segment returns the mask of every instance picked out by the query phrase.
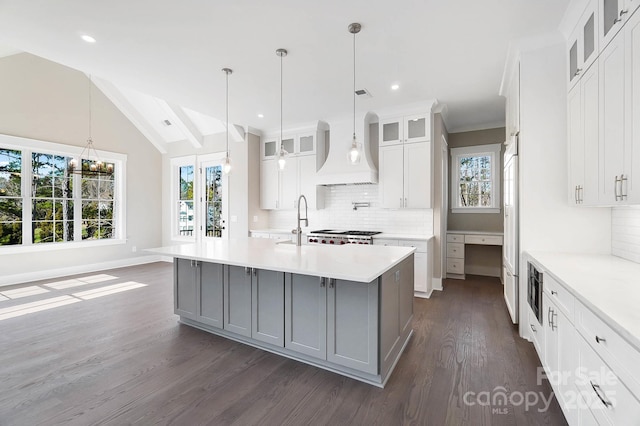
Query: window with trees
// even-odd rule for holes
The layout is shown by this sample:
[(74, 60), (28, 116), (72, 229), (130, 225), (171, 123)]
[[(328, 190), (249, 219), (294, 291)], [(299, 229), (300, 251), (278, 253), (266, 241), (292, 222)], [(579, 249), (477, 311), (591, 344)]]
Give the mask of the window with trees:
[[(0, 246), (24, 247), (29, 246), (57, 247), (92, 240), (121, 240), (124, 232), (122, 189), (123, 185), (122, 179), (126, 156), (101, 151), (101, 160), (107, 164), (109, 173), (98, 173), (90, 168), (89, 159), (80, 158), (82, 148), (20, 138), (0, 134)], [(80, 162), (82, 167), (73, 167), (74, 162)]]
[(500, 165), (499, 156), (502, 144), (493, 144), (451, 149), (452, 165), (452, 212), (457, 213), (500, 213)]
[(179, 195), (178, 206), (179, 228), (179, 235), (184, 236), (193, 236), (195, 225), (194, 198), (194, 185), (195, 169), (194, 165), (187, 165), (179, 167)]

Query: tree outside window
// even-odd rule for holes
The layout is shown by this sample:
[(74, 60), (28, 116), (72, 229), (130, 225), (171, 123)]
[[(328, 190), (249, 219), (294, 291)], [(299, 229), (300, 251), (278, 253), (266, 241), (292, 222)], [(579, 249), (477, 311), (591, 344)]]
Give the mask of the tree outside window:
[(20, 150), (0, 149), (0, 246), (5, 245), (15, 245), (22, 244), (22, 196), (21, 192), (22, 178), (22, 154)]
[(501, 144), (486, 145), (456, 148), (451, 148), (452, 166), (451, 172), (452, 204), (452, 213), (500, 213), (500, 160)]

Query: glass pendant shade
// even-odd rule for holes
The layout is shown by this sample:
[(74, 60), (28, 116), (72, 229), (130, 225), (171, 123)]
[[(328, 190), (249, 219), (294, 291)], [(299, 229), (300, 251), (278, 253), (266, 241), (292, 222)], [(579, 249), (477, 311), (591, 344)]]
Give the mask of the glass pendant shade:
[(361, 156), (360, 154), (360, 150), (355, 136), (354, 134), (352, 141), (351, 147), (349, 151), (349, 159), (352, 165), (353, 164), (358, 164), (360, 161)]
[(232, 168), (231, 160), (230, 159), (228, 152), (227, 154), (223, 164), (223, 172), (226, 176), (227, 175), (231, 172)]
[(282, 148), (281, 149), (278, 155), (278, 159), (277, 161), (278, 165), (278, 169), (281, 171), (285, 169), (286, 163), (286, 159), (288, 155), (288, 152)]

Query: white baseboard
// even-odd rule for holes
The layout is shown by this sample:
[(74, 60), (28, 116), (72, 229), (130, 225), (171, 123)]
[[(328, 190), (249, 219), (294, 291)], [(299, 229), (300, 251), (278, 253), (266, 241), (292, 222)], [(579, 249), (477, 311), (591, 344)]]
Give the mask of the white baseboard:
[(443, 291), (443, 287), (442, 278), (437, 278), (433, 277), (432, 280), (432, 282), (433, 290)]
[(431, 294), (432, 294), (433, 290), (429, 292), (414, 291), (414, 297), (421, 298), (430, 298)]
[[(139, 265), (161, 261), (165, 261), (166, 256), (152, 255), (148, 255), (91, 264), (80, 265), (68, 267), (16, 274), (5, 276), (0, 278), (0, 287), (48, 279), (64, 277), (71, 275), (101, 271), (123, 267)], [(168, 258), (171, 263), (173, 258)]]

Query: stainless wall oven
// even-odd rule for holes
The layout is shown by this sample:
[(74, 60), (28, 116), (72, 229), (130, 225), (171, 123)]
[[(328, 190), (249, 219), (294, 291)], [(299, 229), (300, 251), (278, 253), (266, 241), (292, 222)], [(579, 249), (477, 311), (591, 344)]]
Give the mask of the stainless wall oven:
[(528, 303), (539, 322), (542, 326), (542, 304), (543, 282), (543, 273), (536, 268), (534, 264), (528, 261), (528, 289), (527, 293), (528, 297)]

